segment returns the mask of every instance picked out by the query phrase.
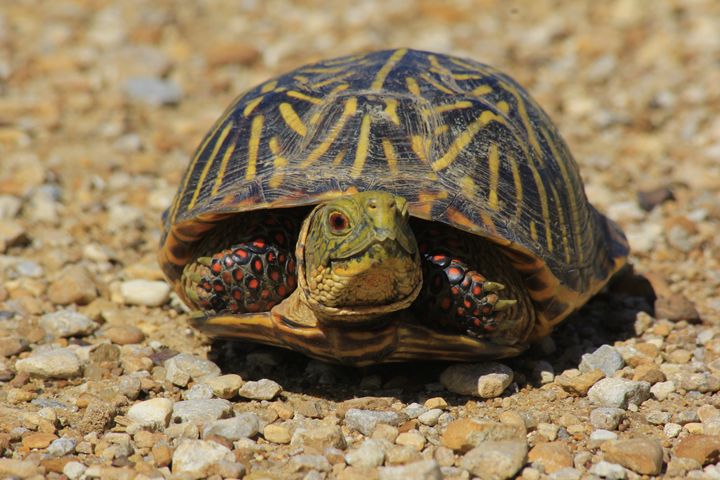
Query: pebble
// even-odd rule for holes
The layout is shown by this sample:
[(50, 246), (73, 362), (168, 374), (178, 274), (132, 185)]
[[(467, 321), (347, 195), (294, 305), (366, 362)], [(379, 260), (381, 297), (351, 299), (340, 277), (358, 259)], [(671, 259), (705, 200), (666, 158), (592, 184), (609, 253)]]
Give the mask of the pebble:
[(234, 417), (223, 419), (213, 421), (206, 426), (203, 431), (203, 437), (208, 437), (212, 435), (217, 435), (225, 438), (229, 440), (234, 441), (244, 438), (254, 437), (260, 431), (260, 420), (256, 414), (247, 412), (243, 412), (238, 414)]
[(60, 310), (55, 312), (46, 314), (39, 318), (38, 323), (44, 330), (58, 337), (67, 337), (84, 336), (93, 332), (99, 326), (87, 316), (78, 312), (71, 310)]
[(658, 475), (662, 471), (663, 463), (663, 449), (660, 443), (654, 439), (636, 438), (638, 439), (627, 439), (605, 442), (601, 447), (605, 461), (619, 464), (628, 469), (643, 475)]
[(139, 344), (145, 339), (145, 335), (138, 327), (131, 325), (109, 325), (101, 330), (101, 335), (109, 340), (114, 344), (119, 345), (124, 345)]
[(616, 430), (621, 422), (625, 417), (626, 413), (623, 409), (611, 407), (600, 407), (591, 411), (590, 416), (590, 421), (593, 427), (608, 430)]
[(408, 419), (413, 419), (418, 418), (422, 414), (428, 410), (424, 406), (417, 403), (412, 403), (403, 409), (402, 412), (407, 415)]
[(190, 478), (197, 479), (209, 477), (215, 473), (215, 468), (217, 464), (224, 461), (234, 463), (235, 457), (230, 449), (215, 442), (209, 441), (186, 439), (181, 442), (174, 451), (172, 457), (172, 470), (173, 474), (183, 474)]
[(432, 460), (423, 460), (399, 466), (393, 466), (383, 467), (379, 469), (379, 480), (404, 480), (408, 479), (419, 480), (441, 480), (443, 477), (440, 467), (436, 461)]
[(72, 460), (63, 465), (62, 473), (66, 476), (71, 480), (76, 480), (80, 478), (84, 474), (87, 469), (85, 465), (77, 461), (72, 461)]
[(166, 370), (166, 379), (177, 386), (185, 387), (191, 379), (198, 382), (201, 382), (209, 378), (217, 377), (221, 374), (221, 370), (215, 363), (187, 354), (181, 353), (165, 361), (164, 366)]
[(0, 223), (0, 253), (4, 253), (11, 247), (23, 242), (26, 237), (26, 231), (22, 224), (13, 220), (3, 220)]
[(0, 356), (5, 357), (10, 357), (22, 352), (28, 350), (29, 344), (27, 339), (16, 336), (10, 336), (6, 337), (0, 337)]
[(3, 478), (29, 478), (40, 473), (39, 468), (32, 462), (28, 460), (24, 460), (5, 458), (0, 458), (0, 476)]
[(233, 374), (228, 374), (226, 375), (222, 375), (204, 380), (204, 381), (212, 390), (213, 394), (217, 397), (225, 399), (229, 399), (237, 395), (239, 388), (244, 384), (243, 380), (239, 375)]
[(446, 447), (458, 451), (467, 451), (483, 443), (491, 441), (518, 440), (524, 439), (526, 435), (526, 430), (524, 426), (487, 421), (479, 421), (463, 418), (451, 422), (447, 427), (441, 438), (441, 442)]
[(637, 381), (644, 381), (649, 383), (652, 385), (666, 380), (666, 376), (655, 364), (649, 363), (639, 365), (634, 369), (633, 374), (632, 380)]
[(97, 292), (94, 280), (89, 272), (83, 267), (79, 265), (72, 265), (63, 269), (56, 280), (50, 284), (47, 292), (48, 298), (52, 303), (62, 305), (67, 305), (71, 304), (84, 305), (88, 304), (97, 298)]
[(155, 107), (166, 105), (173, 105), (179, 103), (182, 97), (182, 91), (178, 85), (171, 81), (153, 77), (130, 77), (125, 84), (125, 90), (130, 99)]
[(69, 454), (73, 452), (78, 442), (74, 439), (66, 437), (64, 437), (53, 440), (47, 448), (47, 453), (52, 456), (61, 457)]
[(42, 432), (38, 432), (36, 433), (31, 433), (23, 436), (22, 441), (23, 446), (30, 449), (43, 449), (47, 448), (50, 444), (52, 442), (58, 438), (55, 434)]
[(195, 383), (188, 389), (182, 392), (182, 396), (183, 400), (207, 400), (213, 398), (213, 393), (212, 388), (208, 385), (204, 383)]
[(718, 452), (720, 452), (720, 436), (712, 435), (704, 435), (692, 434), (683, 438), (677, 443), (673, 452), (674, 456), (693, 459), (703, 466), (713, 463), (718, 462)]
[(673, 192), (670, 187), (660, 187), (648, 190), (641, 190), (637, 192), (637, 198), (639, 206), (644, 210), (648, 212), (654, 209), (658, 205), (664, 202), (675, 199)]
[(627, 478), (627, 471), (620, 465), (608, 462), (603, 460), (594, 465), (590, 468), (589, 473), (608, 480), (623, 480)]
[(588, 397), (592, 403), (607, 407), (613, 407), (625, 409), (631, 404), (639, 405), (650, 397), (650, 384), (646, 382), (640, 382), (616, 378), (605, 378), (596, 383), (588, 392)]
[(671, 393), (675, 392), (676, 388), (674, 382), (670, 381), (666, 381), (662, 382), (659, 382), (651, 386), (650, 391), (653, 397), (661, 401), (666, 399)]
[(301, 454), (293, 456), (290, 460), (289, 465), (290, 471), (295, 472), (303, 470), (314, 470), (322, 472), (329, 472), (332, 468), (329, 461), (323, 455), (315, 455)]
[(265, 426), (263, 430), (263, 437), (269, 442), (281, 444), (286, 444), (290, 443), (292, 437), (290, 429), (286, 425), (280, 424), (270, 424)]
[(620, 353), (613, 347), (609, 345), (602, 345), (592, 353), (584, 354), (581, 359), (579, 367), (580, 372), (585, 373), (598, 369), (602, 371), (607, 377), (611, 377), (614, 373), (624, 367), (625, 363)]
[[(385, 464), (388, 465), (397, 465), (409, 463), (421, 460), (423, 458), (418, 450), (413, 447), (405, 445), (394, 445), (386, 451)], [(373, 437), (374, 440), (379, 438)]]
[(421, 451), (425, 445), (426, 441), (424, 436), (416, 430), (412, 430), (407, 432), (403, 432), (398, 435), (395, 441), (398, 445), (410, 446), (418, 451)]
[(350, 429), (358, 431), (367, 436), (371, 435), (378, 424), (386, 424), (394, 426), (398, 426), (408, 418), (403, 414), (391, 411), (378, 411), (358, 409), (353, 408), (347, 411), (344, 418), (345, 425)]
[(443, 412), (440, 408), (435, 408), (427, 411), (418, 416), (418, 421), (424, 425), (433, 426), (437, 425), (439, 419)]
[(432, 397), (424, 402), (424, 406), (429, 409), (440, 408), (438, 409), (443, 409), (448, 406), (447, 402), (444, 398), (440, 397)]
[(589, 437), (589, 445), (593, 448), (599, 446), (603, 443), (607, 441), (617, 440), (618, 438), (617, 433), (608, 430), (600, 429), (592, 431)]
[(500, 396), (513, 380), (513, 370), (502, 364), (494, 362), (487, 363), (463, 364), (463, 363), (452, 365), (442, 372), (440, 379), (441, 384), (449, 391), (463, 395), (471, 395), (486, 399)]
[(536, 462), (542, 465), (546, 473), (550, 474), (565, 468), (573, 467), (573, 457), (566, 444), (559, 442), (549, 442), (547, 443), (538, 443), (531, 449), (528, 455), (528, 460), (531, 464)]
[(267, 379), (261, 379), (257, 381), (249, 381), (244, 383), (238, 390), (238, 395), (242, 397), (257, 400), (271, 400), (282, 391), (282, 387), (275, 381)]
[(336, 425), (330, 425), (317, 421), (312, 421), (305, 425), (296, 428), (292, 435), (290, 443), (291, 447), (301, 449), (306, 453), (313, 453), (322, 454), (328, 448), (346, 449), (347, 444), (341, 428)]
[(383, 463), (385, 456), (385, 447), (382, 441), (370, 439), (365, 439), (359, 447), (348, 452), (345, 456), (346, 463), (352, 466), (370, 468), (377, 467)]
[(125, 303), (132, 305), (142, 305), (150, 307), (158, 307), (164, 305), (169, 299), (171, 289), (167, 282), (138, 279), (134, 280), (125, 281), (120, 284), (120, 292)]
[(80, 361), (76, 355), (70, 350), (62, 348), (52, 350), (39, 352), (34, 352), (28, 357), (21, 359), (16, 362), (15, 367), (19, 373), (26, 373), (32, 376), (44, 378), (71, 378), (79, 375), (82, 369)]
[(693, 302), (688, 299), (682, 294), (672, 294), (668, 296), (660, 296), (656, 299), (654, 304), (655, 312), (655, 317), (659, 319), (666, 319), (675, 322), (684, 320), (690, 323), (699, 323), (701, 319), (699, 314)]
[(602, 370), (598, 369), (576, 375), (572, 375), (563, 374), (555, 377), (555, 382), (564, 390), (569, 393), (581, 396), (587, 395), (589, 389), (606, 376)]
[(142, 427), (153, 429), (161, 429), (167, 426), (173, 411), (173, 400), (158, 397), (133, 404), (129, 409), (127, 415), (130, 420)]
[(228, 401), (224, 399), (202, 399), (200, 400), (186, 400), (177, 402), (173, 405), (172, 416), (172, 422), (176, 423), (190, 423), (203, 424), (227, 417), (232, 413), (232, 404)]
[(523, 441), (488, 441), (481, 443), (476, 447), (466, 453), (460, 460), (460, 466), (483, 480), (495, 479), (499, 480), (512, 478), (526, 462), (528, 450), (527, 443)]

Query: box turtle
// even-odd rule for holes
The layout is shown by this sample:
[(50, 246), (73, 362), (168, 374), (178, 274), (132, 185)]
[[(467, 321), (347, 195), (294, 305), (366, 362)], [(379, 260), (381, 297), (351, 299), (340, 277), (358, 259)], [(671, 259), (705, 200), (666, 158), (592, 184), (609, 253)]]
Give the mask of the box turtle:
[(589, 299), (625, 262), (629, 249), (621, 229), (589, 205), (575, 161), (548, 116), (513, 79), (489, 66), (462, 58), (404, 48), (333, 59), (302, 67), (254, 87), (236, 99), (207, 134), (191, 160), (173, 203), (166, 213), (158, 262), (179, 296), (192, 308), (192, 323), (212, 336), (233, 337), (292, 349), (322, 360), (356, 365), (424, 359), (468, 360), (516, 355)]

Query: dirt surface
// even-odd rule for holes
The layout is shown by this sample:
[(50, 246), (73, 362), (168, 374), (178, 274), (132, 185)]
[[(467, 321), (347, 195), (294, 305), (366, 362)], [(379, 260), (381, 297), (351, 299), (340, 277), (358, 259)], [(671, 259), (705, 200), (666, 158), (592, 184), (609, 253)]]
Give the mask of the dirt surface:
[[(0, 430), (0, 475), (4, 478), (440, 478), (638, 478), (642, 476), (720, 479), (720, 327), (720, 3), (712, 1), (419, 1), (367, 2), (64, 0), (0, 3)], [(522, 357), (461, 372), (436, 363), (353, 369), (327, 365), (290, 352), (210, 340), (188, 326), (186, 311), (165, 286), (155, 256), (161, 232), (161, 213), (169, 205), (193, 150), (209, 127), (238, 93), (272, 76), (320, 58), (401, 46), (466, 56), (498, 67), (522, 83), (555, 121), (578, 161), (591, 203), (619, 223), (629, 237), (633, 269)], [(484, 385), (486, 399), (459, 394), (450, 377)]]

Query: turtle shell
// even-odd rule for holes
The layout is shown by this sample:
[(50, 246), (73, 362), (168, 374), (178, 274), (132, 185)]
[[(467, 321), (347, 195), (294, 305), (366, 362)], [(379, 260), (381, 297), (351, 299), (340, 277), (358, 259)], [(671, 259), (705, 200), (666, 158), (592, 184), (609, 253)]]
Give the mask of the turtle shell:
[(165, 229), (158, 258), (165, 273), (175, 285), (184, 265), (191, 259), (195, 243), (220, 221), (239, 212), (310, 205), (350, 192), (374, 189), (388, 191), (408, 199), (411, 216), (444, 223), (498, 243), (523, 278), (538, 312), (534, 337), (542, 335), (598, 291), (624, 263), (629, 247), (619, 228), (589, 205), (576, 164), (554, 125), (526, 91), (511, 78), (484, 64), (458, 57), (400, 48), (328, 60), (304, 66), (252, 88), (237, 98), (210, 130), (192, 158), (173, 203), (165, 215)]

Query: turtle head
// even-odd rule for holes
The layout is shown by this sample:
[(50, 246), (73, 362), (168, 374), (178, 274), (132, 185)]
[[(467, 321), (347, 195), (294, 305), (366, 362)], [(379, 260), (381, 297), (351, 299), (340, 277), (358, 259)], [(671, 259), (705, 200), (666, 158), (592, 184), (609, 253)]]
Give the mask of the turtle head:
[(342, 196), (317, 206), (305, 221), (298, 248), (298, 258), (304, 259), (300, 282), (309, 305), (321, 319), (340, 323), (371, 319), (407, 307), (418, 295), (422, 281), (418, 247), (409, 223), (408, 205), (404, 198), (380, 191), (369, 191)]

